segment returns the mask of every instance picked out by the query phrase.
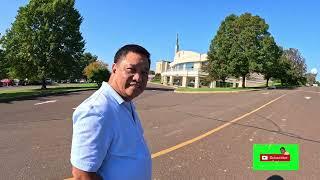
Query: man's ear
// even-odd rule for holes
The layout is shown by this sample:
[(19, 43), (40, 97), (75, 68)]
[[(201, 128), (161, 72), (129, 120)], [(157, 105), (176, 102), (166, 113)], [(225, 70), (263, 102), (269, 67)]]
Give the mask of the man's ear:
[(112, 68), (112, 73), (115, 73), (117, 68), (117, 64), (115, 63), (113, 63)]

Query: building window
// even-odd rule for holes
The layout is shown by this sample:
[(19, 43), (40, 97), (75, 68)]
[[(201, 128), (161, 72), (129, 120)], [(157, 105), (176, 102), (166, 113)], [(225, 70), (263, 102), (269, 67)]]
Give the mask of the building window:
[(177, 64), (174, 69), (178, 71), (181, 70), (183, 70), (183, 64)]
[(186, 63), (186, 69), (189, 70), (193, 70), (194, 68), (194, 63), (190, 62), (188, 63)]

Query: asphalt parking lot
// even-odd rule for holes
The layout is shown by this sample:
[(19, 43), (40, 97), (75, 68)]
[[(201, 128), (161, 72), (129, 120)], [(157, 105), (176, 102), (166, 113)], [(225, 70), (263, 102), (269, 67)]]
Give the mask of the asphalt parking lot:
[[(319, 126), (320, 88), (300, 88), (292, 90), (265, 90), (248, 92), (212, 94), (186, 94), (174, 93), (171, 89), (161, 86), (149, 85), (148, 89), (139, 97), (134, 100), (143, 125), (146, 138), (153, 156), (153, 179), (248, 179), (266, 179), (273, 175), (278, 175), (286, 179), (317, 179), (320, 175), (320, 147)], [(63, 179), (71, 176), (71, 166), (69, 162), (72, 130), (72, 123), (71, 116), (74, 108), (94, 91), (85, 91), (56, 96), (50, 96), (4, 103), (0, 103), (0, 179)], [(276, 143), (290, 144), (295, 143), (300, 145), (300, 169), (296, 171), (252, 171), (252, 144), (259, 144)]]

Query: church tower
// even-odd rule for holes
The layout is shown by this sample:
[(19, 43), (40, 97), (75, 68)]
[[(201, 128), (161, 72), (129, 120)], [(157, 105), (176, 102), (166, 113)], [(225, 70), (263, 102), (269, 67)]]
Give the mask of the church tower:
[(176, 38), (175, 52), (176, 54), (179, 50), (179, 41), (178, 32)]

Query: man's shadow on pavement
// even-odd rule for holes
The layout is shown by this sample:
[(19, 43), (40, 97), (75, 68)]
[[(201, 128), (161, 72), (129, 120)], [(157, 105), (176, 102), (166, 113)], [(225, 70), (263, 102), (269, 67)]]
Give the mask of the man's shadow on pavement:
[(284, 178), (278, 175), (273, 175), (269, 177), (265, 180), (284, 180)]

